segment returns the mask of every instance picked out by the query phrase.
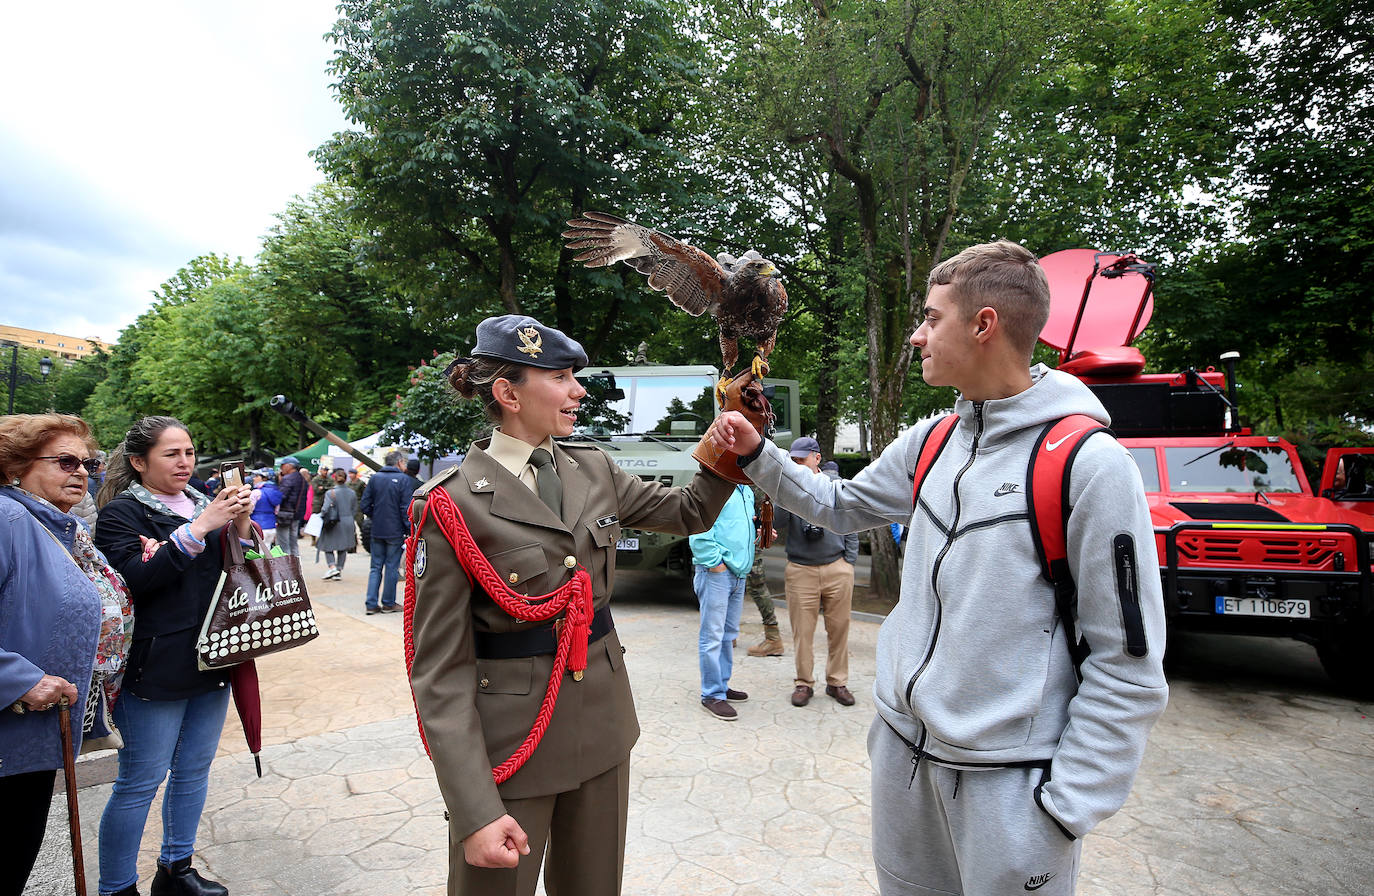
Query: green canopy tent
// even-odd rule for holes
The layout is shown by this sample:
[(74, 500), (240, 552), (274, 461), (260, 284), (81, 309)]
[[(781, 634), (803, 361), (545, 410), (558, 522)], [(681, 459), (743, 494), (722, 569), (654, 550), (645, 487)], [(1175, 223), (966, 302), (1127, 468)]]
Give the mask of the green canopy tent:
[[(313, 472), (318, 471), (320, 458), (327, 453), (332, 443), (323, 437), (308, 447), (277, 457), (275, 463), (278, 467), (284, 456), (293, 456), (300, 460), (303, 468)], [(347, 440), (347, 434), (343, 431), (330, 431), (343, 440)]]

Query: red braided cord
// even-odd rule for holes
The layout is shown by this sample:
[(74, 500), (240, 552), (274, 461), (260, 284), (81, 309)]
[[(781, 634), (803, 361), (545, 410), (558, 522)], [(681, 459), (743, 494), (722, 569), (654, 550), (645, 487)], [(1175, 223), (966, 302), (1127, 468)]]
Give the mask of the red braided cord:
[[(416, 588), (414, 569), (415, 555), (424, 517), (415, 525), (411, 534), (407, 539), (405, 556), (406, 570), (403, 615), (403, 646), (408, 682), (415, 654), (413, 631), (413, 622)], [(412, 686), (412, 702), (415, 707), (417, 725), (421, 739), (427, 755), (432, 756), (418, 708), (418, 704)]]
[(543, 622), (564, 611), (565, 616), (558, 628), (558, 639), (553, 668), (539, 712), (528, 735), (511, 757), (493, 769), (495, 783), (502, 783), (522, 767), (537, 747), (551, 720), (564, 672), (570, 667), (575, 671), (585, 670), (587, 645), (592, 617), (592, 591), (589, 573), (581, 566), (570, 581), (547, 595), (526, 596), (512, 590), (495, 571), (472, 537), (457, 506), (445, 489), (438, 488), (429, 494), (422, 517), (407, 543), (407, 571), (405, 625), (405, 647), (408, 675), (414, 656), (412, 623), (415, 586), (413, 566), (415, 547), (425, 520), (433, 509), (435, 521), (453, 548), (462, 568), (507, 614), (526, 621)]

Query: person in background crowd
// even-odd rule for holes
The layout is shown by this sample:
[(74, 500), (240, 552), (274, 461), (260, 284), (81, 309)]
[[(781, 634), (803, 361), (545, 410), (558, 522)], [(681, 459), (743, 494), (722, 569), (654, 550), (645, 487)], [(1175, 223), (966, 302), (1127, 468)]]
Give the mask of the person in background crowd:
[(253, 494), (253, 502), (251, 506), (250, 519), (262, 529), (266, 544), (272, 545), (276, 536), (277, 510), (282, 500), (282, 494), (276, 483), (272, 481), (272, 471), (268, 469), (255, 470), (252, 476)]
[(339, 468), (332, 473), (333, 487), (327, 492), (321, 511), (323, 526), (315, 547), (325, 553), (328, 569), (323, 578), (327, 580), (336, 580), (340, 578), (348, 552), (356, 549), (356, 533), (354, 522), (358, 499), (355, 493), (346, 485), (346, 473)]
[[(824, 616), (827, 648), (825, 693), (843, 706), (853, 706), (856, 700), (848, 688), (848, 633), (850, 627), (855, 566), (859, 543), (857, 533), (839, 535), (812, 524), (779, 506), (775, 511), (774, 525), (784, 539), (788, 558), (785, 580), (788, 613), (794, 641), (796, 675), (791, 701), (794, 706), (805, 706), (814, 694), (814, 672), (813, 641), (818, 617)], [(820, 446), (815, 438), (801, 436), (792, 443), (788, 454), (793, 462), (815, 473), (838, 479), (838, 467), (833, 474), (822, 474)]]
[(406, 465), (406, 474), (413, 484), (414, 489), (418, 489), (423, 484), (419, 477), (419, 472), (421, 468), (421, 462), (418, 457), (414, 457), (407, 460)]
[(94, 458), (100, 462), (96, 472), (92, 474), (88, 477), (88, 483), (87, 487), (88, 493), (93, 500), (96, 496), (105, 476), (107, 456), (103, 450), (97, 450)]
[(738, 484), (710, 530), (689, 537), (694, 567), (694, 587), (699, 603), (699, 628), (698, 651), (702, 707), (721, 721), (735, 721), (739, 714), (729, 703), (748, 700), (747, 693), (729, 687), (733, 664), (733, 645), (738, 635), (746, 577), (753, 563), (756, 531), (753, 490)]
[(298, 540), (300, 527), (304, 521), (309, 494), (309, 481), (301, 469), (301, 462), (294, 456), (287, 456), (280, 461), (279, 489), (281, 493), (281, 501), (277, 509), (277, 521), (276, 542), (287, 555), (299, 556)]
[(71, 514), (84, 522), (89, 530), (93, 530), (97, 521), (98, 511), (96, 500), (88, 491), (71, 510)]
[(134, 610), (134, 634), (123, 690), (114, 708), (114, 719), (124, 737), (117, 776), (99, 826), (99, 893), (103, 896), (137, 896), (138, 856), (150, 806), (164, 782), (162, 843), (151, 890), (154, 896), (227, 896), (226, 887), (202, 877), (191, 865), (197, 830), (207, 794), (210, 765), (217, 749), (230, 697), (227, 670), (202, 671), (197, 667), (195, 643), (222, 574), (225, 539), (249, 535), (251, 487), (224, 488), (213, 501), (187, 486), (197, 457), (188, 429), (173, 417), (157, 416), (137, 420), (111, 458), (110, 469), (98, 500), (102, 506), (94, 540), (129, 584)]
[(331, 469), (321, 465), (316, 473), (310, 478), (311, 486), (312, 514), (322, 512), (325, 496), (334, 485), (331, 474)]
[(44, 837), (57, 771), (64, 763), (55, 706), (64, 699), (70, 704), (74, 750), (81, 751), (84, 738), (110, 736), (108, 702), (117, 691), (127, 648), (128, 603), (126, 586), (94, 544), (87, 528), (67, 512), (87, 495), (87, 476), (96, 468), (95, 443), (84, 420), (70, 415), (43, 414), (0, 416), (0, 614), (0, 802), (5, 818), (0, 824), (0, 896), (22, 896)]
[[(498, 424), (489, 440), (474, 442), (463, 463), (430, 480), (417, 494), (411, 513), (418, 529), (409, 579), (414, 582), (412, 690), (449, 816), (449, 895), (532, 896), (542, 871), (545, 891), (563, 896), (609, 896), (620, 893), (630, 789), (630, 751), (639, 734), (625, 661), (610, 609), (621, 526), (684, 534), (706, 530), (732, 492), (731, 484), (704, 469), (685, 487), (672, 488), (628, 474), (597, 447), (554, 441), (571, 434), (585, 390), (573, 375), (588, 359), (578, 343), (526, 316), (486, 318), (478, 327), (474, 357), (456, 360), (444, 374), (462, 397), (480, 400), (488, 419)], [(579, 581), (590, 585), (591, 631), (558, 619), (527, 623), (506, 609), (528, 596), (557, 592), (566, 599)], [(507, 762), (535, 725), (554, 668), (557, 639), (570, 646), (575, 635), (587, 668), (562, 675), (557, 705), (537, 747), (514, 771)], [(451, 545), (445, 507), (459, 517), (507, 592), (493, 596), (470, 581), (463, 565), (478, 562), (466, 550), (461, 560)], [(493, 776), (495, 764), (505, 765), (509, 778)]]
[(366, 484), (356, 468), (349, 468), (347, 484), (355, 493), (358, 499), (356, 504), (355, 521), (359, 535), (360, 546), (365, 550), (369, 550), (371, 541), (370, 522), (364, 515), (361, 509), (361, 500)]
[(222, 484), (218, 471), (214, 471), (204, 482), (204, 492), (209, 496), (214, 497), (220, 489)]
[(384, 467), (369, 478), (361, 502), (362, 512), (371, 518), (370, 570), (364, 610), (369, 615), (399, 611), (396, 596), (399, 568), (405, 539), (409, 532), (408, 510), (414, 491), (411, 478), (401, 471), (400, 465), (405, 459), (401, 452), (393, 451), (386, 454)]
[[(747, 654), (754, 657), (781, 656), (785, 653), (777, 620), (775, 606), (767, 581), (763, 558), (765, 554), (756, 541), (753, 563), (746, 578), (746, 594), (753, 602), (760, 613), (761, 621), (764, 627), (764, 638), (760, 643), (748, 648)], [(762, 502), (756, 489), (754, 493), (755, 508)]]

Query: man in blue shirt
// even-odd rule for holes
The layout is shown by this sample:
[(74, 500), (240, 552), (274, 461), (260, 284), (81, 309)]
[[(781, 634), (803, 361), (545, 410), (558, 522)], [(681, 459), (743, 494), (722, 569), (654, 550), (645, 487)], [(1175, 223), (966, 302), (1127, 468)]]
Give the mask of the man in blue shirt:
[(362, 512), (371, 518), (370, 570), (366, 599), (367, 615), (395, 612), (400, 609), (396, 602), (399, 567), (409, 529), (408, 509), (415, 489), (412, 479), (399, 469), (405, 455), (394, 450), (386, 455), (384, 467), (370, 477), (364, 489), (361, 504)]
[(712, 715), (724, 721), (735, 721), (738, 712), (729, 703), (747, 701), (747, 693), (729, 688), (733, 659), (733, 642), (738, 636), (746, 577), (753, 565), (755, 528), (753, 492), (748, 486), (738, 485), (710, 531), (689, 537), (694, 563), (694, 585), (700, 607), (699, 654), (702, 706)]

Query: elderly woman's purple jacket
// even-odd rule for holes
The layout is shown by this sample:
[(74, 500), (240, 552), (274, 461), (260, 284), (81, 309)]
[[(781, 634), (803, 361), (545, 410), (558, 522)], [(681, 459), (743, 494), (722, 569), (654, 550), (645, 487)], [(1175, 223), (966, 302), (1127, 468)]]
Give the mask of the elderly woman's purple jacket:
[(16, 714), (9, 708), (46, 674), (58, 675), (76, 685), (79, 699), (71, 711), (74, 747), (79, 752), (84, 709), (90, 688), (101, 621), (101, 600), (95, 587), (75, 563), (70, 553), (76, 526), (84, 525), (75, 517), (38, 502), (16, 488), (0, 487), (0, 776), (57, 768), (63, 765), (57, 710)]

